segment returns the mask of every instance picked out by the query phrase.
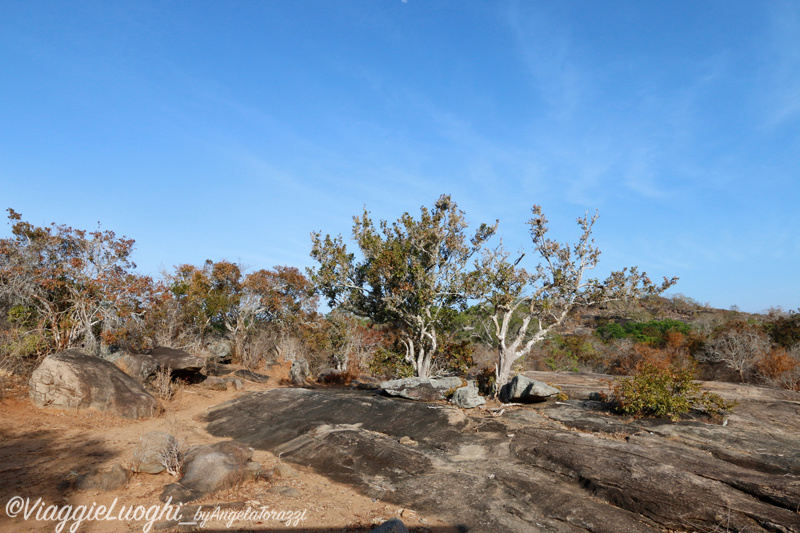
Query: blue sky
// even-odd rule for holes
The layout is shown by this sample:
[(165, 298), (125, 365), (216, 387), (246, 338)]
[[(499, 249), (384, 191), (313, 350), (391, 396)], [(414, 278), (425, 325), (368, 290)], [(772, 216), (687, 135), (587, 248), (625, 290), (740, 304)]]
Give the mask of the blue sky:
[(655, 278), (680, 276), (675, 290), (716, 307), (760, 311), (770, 306), (800, 308), (798, 209), (800, 202), (800, 3), (794, 1), (644, 2), (425, 1), (421, 0), (305, 1), (64, 2), (4, 0), (0, 12), (0, 208), (12, 207), (36, 225), (55, 221), (86, 229), (101, 226), (137, 240), (138, 270), (151, 275), (177, 264), (229, 259), (254, 269), (279, 265), (310, 266), (310, 231), (349, 235), (353, 217), (366, 205), (375, 218), (392, 219), (430, 204), (442, 193), (451, 194), (473, 225), (500, 219), (500, 234), (509, 248), (530, 247), (525, 225), (533, 204), (543, 205), (555, 237), (572, 241), (578, 236), (574, 220), (588, 210), (601, 212), (594, 236), (603, 253), (597, 274), (635, 264)]

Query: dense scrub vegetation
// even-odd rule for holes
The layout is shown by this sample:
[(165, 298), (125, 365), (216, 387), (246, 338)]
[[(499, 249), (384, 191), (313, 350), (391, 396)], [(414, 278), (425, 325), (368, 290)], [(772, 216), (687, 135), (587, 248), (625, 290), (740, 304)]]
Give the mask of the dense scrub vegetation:
[[(61, 225), (35, 227), (9, 208), (11, 236), (0, 240), (0, 375), (28, 373), (46, 355), (72, 346), (109, 359), (159, 346), (182, 348), (203, 356), (213, 354), (220, 344), (226, 345), (234, 361), (257, 371), (275, 360), (306, 359), (315, 373), (331, 367), (344, 374), (370, 373), (382, 377), (452, 373), (471, 375), (490, 388), (506, 382), (513, 372), (524, 369), (603, 372), (619, 375), (690, 368), (701, 378), (744, 382), (800, 390), (800, 314), (777, 309), (759, 315), (712, 309), (684, 296), (660, 296), (676, 279), (656, 285), (634, 267), (617, 271), (604, 281), (586, 277), (600, 255), (590, 236), (596, 216), (577, 219), (582, 233), (574, 246), (546, 239), (547, 222), (537, 205), (530, 226), (533, 249), (541, 263), (523, 268), (522, 256), (514, 258), (500, 246), (485, 248), (498, 225), (484, 225), (468, 236), (463, 216), (449, 197), (442, 197), (431, 210), (423, 208), (418, 220), (406, 214), (395, 223), (373, 224), (366, 212), (355, 220), (354, 236), (363, 257), (347, 251), (342, 239), (313, 234), (312, 253), (320, 267), (305, 273), (289, 265), (246, 272), (241, 265), (223, 259), (198, 265), (176, 265), (156, 279), (138, 274), (132, 260), (135, 242), (106, 230), (84, 231)], [(324, 315), (319, 312), (319, 295), (328, 299), (333, 310)]]

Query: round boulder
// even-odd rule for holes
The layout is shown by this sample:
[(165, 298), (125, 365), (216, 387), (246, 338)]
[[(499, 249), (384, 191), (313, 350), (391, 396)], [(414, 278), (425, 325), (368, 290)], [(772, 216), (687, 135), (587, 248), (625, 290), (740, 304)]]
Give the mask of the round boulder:
[(30, 396), (33, 403), (41, 407), (55, 407), (65, 409), (78, 409), (91, 408), (111, 413), (126, 418), (138, 418), (155, 416), (159, 405), (156, 398), (149, 393), (134, 379), (126, 374), (111, 362), (72, 349), (47, 356), (33, 373), (30, 379)]

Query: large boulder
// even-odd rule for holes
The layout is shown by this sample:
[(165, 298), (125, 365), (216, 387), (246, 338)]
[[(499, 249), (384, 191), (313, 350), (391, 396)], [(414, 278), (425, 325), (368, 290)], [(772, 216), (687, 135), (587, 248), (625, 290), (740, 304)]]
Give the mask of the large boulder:
[(126, 418), (154, 417), (158, 410), (158, 401), (134, 379), (126, 374), (112, 363), (98, 357), (88, 355), (76, 350), (67, 350), (46, 357), (30, 378), (30, 396), (33, 403), (42, 407), (55, 407), (65, 409), (80, 409), (91, 408), (111, 413)]
[(247, 445), (234, 441), (224, 441), (213, 444), (193, 447), (185, 454), (183, 475), (176, 484), (171, 484), (166, 486), (161, 496), (161, 501), (167, 501), (169, 497), (178, 502), (187, 502), (237, 485), (249, 479), (256, 479), (261, 474), (261, 464), (251, 461), (254, 450)]
[(545, 401), (551, 397), (559, 394), (560, 390), (547, 384), (522, 375), (517, 375), (505, 386), (501, 392), (501, 397), (507, 402), (533, 403)]
[(445, 399), (450, 392), (465, 385), (465, 381), (458, 377), (430, 378), (425, 378), (413, 377), (409, 378), (391, 380), (381, 383), (380, 388), (387, 394), (391, 396), (398, 396), (413, 400), (430, 401), (441, 400)]
[(163, 365), (165, 368), (174, 372), (185, 373), (199, 372), (205, 364), (205, 360), (182, 350), (164, 347), (156, 347), (150, 351), (150, 355), (156, 360), (159, 366)]

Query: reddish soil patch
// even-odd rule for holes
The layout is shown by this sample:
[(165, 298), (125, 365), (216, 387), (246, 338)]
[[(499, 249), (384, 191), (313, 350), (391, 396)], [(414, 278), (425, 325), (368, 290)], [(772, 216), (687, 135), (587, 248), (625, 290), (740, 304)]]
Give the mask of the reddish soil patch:
[[(9, 378), (0, 405), (0, 532), (57, 531), (58, 521), (36, 520), (35, 513), (26, 520), (20, 515), (10, 519), (8, 513), (17, 497), (29, 500), (32, 507), (41, 498), (43, 513), (48, 506), (58, 506), (58, 512), (65, 512), (66, 506), (108, 507), (116, 500), (116, 509), (142, 505), (144, 509), (163, 505), (159, 499), (163, 486), (176, 480), (168, 474), (135, 474), (124, 489), (113, 491), (78, 491), (67, 487), (70, 479), (89, 472), (107, 470), (117, 463), (129, 467), (135, 446), (142, 435), (153, 430), (167, 431), (190, 446), (220, 441), (207, 433), (201, 418), (208, 408), (249, 392), (282, 386), (280, 382), (287, 377), (285, 367), (272, 367), (276, 371), (269, 385), (246, 383), (244, 390), (212, 391), (197, 385), (183, 387), (172, 400), (164, 404), (165, 412), (157, 418), (134, 421), (118, 418), (91, 410), (71, 411), (37, 408), (29, 401), (24, 383)], [(303, 521), (293, 525), (291, 520), (255, 519), (235, 520), (229, 524), (222, 520), (211, 520), (204, 526), (178, 526), (160, 531), (268, 531), (363, 532), (393, 517), (400, 517), (412, 531), (456, 531), (435, 516), (423, 516), (410, 509), (404, 509), (365, 497), (348, 486), (335, 483), (311, 471), (292, 465), (297, 477), (255, 481), (189, 504), (203, 506), (203, 511), (212, 512), (218, 505), (222, 511), (267, 509), (286, 512), (283, 518), (305, 514)], [(83, 532), (145, 532), (148, 520), (144, 520), (84, 521), (76, 530)], [(257, 450), (252, 458), (270, 470), (280, 459), (267, 452)], [(60, 531), (69, 531), (75, 522), (69, 521)]]

